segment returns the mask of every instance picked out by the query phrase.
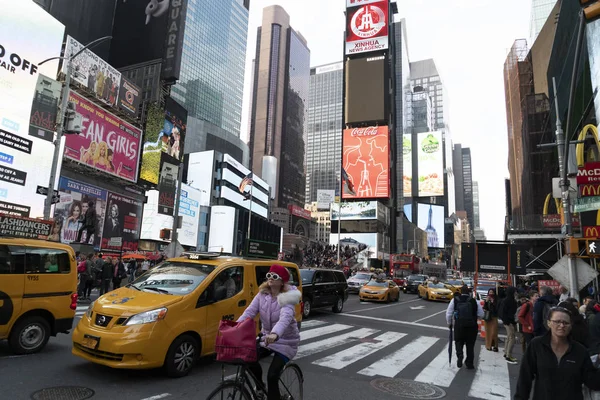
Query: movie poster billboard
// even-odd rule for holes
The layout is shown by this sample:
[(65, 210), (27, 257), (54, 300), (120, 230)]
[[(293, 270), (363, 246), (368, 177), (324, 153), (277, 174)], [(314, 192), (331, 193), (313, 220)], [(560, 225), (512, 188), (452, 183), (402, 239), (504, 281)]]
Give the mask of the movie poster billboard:
[(140, 236), (140, 229), (143, 204), (139, 201), (117, 193), (108, 192), (107, 202), (107, 206), (101, 243), (101, 250), (107, 250), (120, 251), (122, 246), (110, 246), (109, 243), (112, 238), (121, 238), (124, 251), (138, 251), (138, 243)]
[(59, 60), (55, 60), (39, 65), (42, 60), (60, 56), (65, 26), (32, 1), (15, 1), (5, 5), (2, 10), (2, 22), (0, 26), (0, 195), (0, 201), (31, 207), (30, 214), (32, 218), (42, 217), (45, 197), (35, 193), (38, 186), (48, 186), (54, 150), (53, 143), (30, 133), (32, 98), (35, 92), (39, 74), (55, 77), (58, 69)]
[(444, 183), (443, 178), (444, 174), (443, 151), (442, 132), (437, 131), (435, 132), (426, 132), (418, 134), (418, 147), (417, 149), (419, 182), (418, 187), (418, 197), (444, 196)]
[(51, 142), (54, 142), (54, 134), (62, 88), (62, 84), (39, 73), (32, 104), (29, 131), (29, 135)]
[(389, 184), (389, 132), (387, 126), (372, 126), (370, 127), (345, 129), (343, 133), (343, 167), (348, 175), (348, 179), (353, 183), (354, 193), (342, 193), (344, 199), (354, 198), (358, 199), (379, 198), (388, 198), (390, 193)]
[[(71, 61), (72, 69), (78, 73), (71, 73), (72, 79), (84, 86), (94, 93), (97, 98), (104, 103), (112, 106), (116, 105), (121, 83), (121, 73), (90, 50), (86, 49)], [(70, 56), (79, 52), (84, 46), (69, 35), (67, 35), (65, 55)], [(67, 63), (65, 62), (62, 67), (62, 72), (66, 74)]]
[(351, 55), (384, 50), (388, 49), (388, 27), (389, 23), (388, 10), (388, 0), (376, 2), (370, 2), (367, 4), (360, 4), (357, 6), (348, 7), (346, 11), (347, 20), (346, 29), (346, 55)]
[(412, 134), (403, 134), (403, 144), (402, 148), (403, 156), (403, 197), (412, 197), (412, 175), (413, 177), (412, 168)]
[(114, 176), (133, 182), (137, 181), (142, 130), (126, 122), (112, 114), (102, 109), (71, 90), (69, 98), (75, 105), (76, 112), (82, 115), (83, 119), (81, 135), (66, 135), (64, 156), (68, 158)]
[(141, 100), (141, 89), (136, 85), (124, 77), (121, 77), (121, 84), (118, 99), (118, 104), (119, 108), (134, 118), (137, 118), (139, 113), (139, 108)]
[(92, 244), (97, 251), (100, 247), (105, 218), (107, 191), (98, 187), (84, 183), (65, 177), (60, 177), (58, 188), (60, 195), (60, 202), (56, 204), (55, 208), (54, 217), (55, 223), (60, 226), (60, 242), (68, 244), (77, 240), (78, 232), (83, 225), (83, 218), (90, 205), (95, 209), (97, 217), (95, 233), (88, 237), (87, 232), (83, 232), (80, 242)]

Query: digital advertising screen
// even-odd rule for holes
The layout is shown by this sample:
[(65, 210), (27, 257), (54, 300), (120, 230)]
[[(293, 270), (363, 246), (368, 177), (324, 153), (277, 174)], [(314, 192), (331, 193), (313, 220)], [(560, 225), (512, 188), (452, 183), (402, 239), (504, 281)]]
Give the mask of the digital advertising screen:
[(411, 134), (403, 134), (403, 144), (402, 148), (403, 154), (403, 193), (404, 197), (412, 197), (412, 179), (413, 175), (412, 170), (412, 138)]
[(418, 149), (417, 147), (419, 185), (418, 186), (418, 197), (444, 196), (444, 180), (443, 147), (442, 132), (436, 132), (426, 132), (418, 134)]
[(439, 205), (418, 203), (418, 219), (417, 223), (418, 227), (427, 233), (427, 238), (428, 248), (445, 248), (445, 239), (444, 230), (445, 226), (444, 207)]
[(388, 26), (389, 22), (388, 18), (388, 0), (373, 2), (347, 7), (346, 14), (347, 18), (346, 33), (346, 55), (351, 55), (384, 50), (388, 48)]

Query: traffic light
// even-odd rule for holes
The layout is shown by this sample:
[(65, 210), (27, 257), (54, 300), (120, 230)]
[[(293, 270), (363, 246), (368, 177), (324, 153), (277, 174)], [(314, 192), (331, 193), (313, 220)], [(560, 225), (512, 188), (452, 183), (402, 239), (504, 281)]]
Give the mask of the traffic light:
[(171, 238), (171, 229), (169, 229), (165, 228), (160, 230), (159, 236), (161, 240), (170, 240)]
[(581, 5), (585, 7), (583, 10), (585, 17), (587, 21), (595, 20), (596, 18), (600, 17), (600, 1), (588, 0), (580, 0), (581, 4)]

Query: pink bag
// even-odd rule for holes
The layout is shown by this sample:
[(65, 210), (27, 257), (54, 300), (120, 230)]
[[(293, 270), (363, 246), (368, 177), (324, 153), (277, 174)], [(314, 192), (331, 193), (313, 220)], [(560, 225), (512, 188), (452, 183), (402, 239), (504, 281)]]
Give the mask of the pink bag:
[(217, 361), (239, 363), (239, 362), (248, 363), (256, 362), (258, 358), (257, 353), (257, 346), (256, 339), (257, 335), (256, 328), (256, 322), (252, 319), (247, 319), (239, 323), (231, 321), (222, 320), (220, 323), (216, 341), (216, 347)]

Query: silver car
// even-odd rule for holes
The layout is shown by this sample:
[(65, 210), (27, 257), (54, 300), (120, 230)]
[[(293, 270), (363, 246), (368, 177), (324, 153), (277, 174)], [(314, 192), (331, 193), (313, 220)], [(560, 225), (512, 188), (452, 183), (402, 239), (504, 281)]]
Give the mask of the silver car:
[(357, 274), (347, 279), (348, 287), (348, 293), (358, 293), (361, 287), (365, 285), (366, 283), (370, 281), (373, 274), (369, 273), (357, 273)]

